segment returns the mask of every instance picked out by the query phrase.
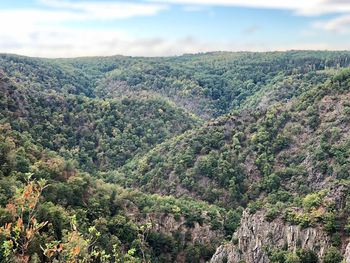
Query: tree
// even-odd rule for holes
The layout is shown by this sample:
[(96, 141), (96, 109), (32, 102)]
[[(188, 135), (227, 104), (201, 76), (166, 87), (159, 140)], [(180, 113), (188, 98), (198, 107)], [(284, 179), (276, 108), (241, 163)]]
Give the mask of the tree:
[(332, 246), (326, 251), (323, 257), (323, 263), (339, 263), (341, 262), (343, 258), (340, 252), (337, 248)]
[(298, 251), (297, 250), (297, 255), (298, 255), (300, 259), (300, 263), (317, 263), (319, 262), (317, 254), (313, 251), (308, 249), (303, 249)]
[(6, 209), (12, 217), (12, 221), (7, 223), (0, 228), (0, 234), (5, 235), (5, 240), (1, 245), (1, 249), (6, 259), (13, 260), (25, 263), (30, 261), (30, 255), (28, 254), (28, 250), (35, 236), (40, 234), (40, 230), (47, 225), (48, 221), (38, 222), (36, 216), (37, 206), (42, 192), (46, 186), (46, 180), (41, 180), (39, 181), (28, 181), (27, 185), (23, 188), (18, 190), (14, 198), (7, 204)]

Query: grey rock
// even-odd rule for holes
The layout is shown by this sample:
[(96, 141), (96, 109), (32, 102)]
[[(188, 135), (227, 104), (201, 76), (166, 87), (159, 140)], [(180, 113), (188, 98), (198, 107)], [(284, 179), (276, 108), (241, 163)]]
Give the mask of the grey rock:
[[(266, 221), (264, 212), (260, 211), (255, 214), (249, 214), (246, 210), (243, 214), (241, 221), (241, 225), (235, 234), (233, 239), (237, 240), (236, 244), (230, 243), (221, 245), (213, 256), (211, 260), (212, 263), (234, 263), (242, 261), (248, 263), (266, 263), (270, 262), (268, 258), (267, 252), (269, 249), (286, 248), (290, 251), (295, 252), (298, 248), (311, 249), (316, 252), (320, 259), (330, 244), (329, 238), (325, 232), (318, 228), (303, 228), (299, 226), (286, 224), (282, 219), (278, 218), (270, 222)], [(349, 256), (350, 254), (350, 246), (349, 248)]]

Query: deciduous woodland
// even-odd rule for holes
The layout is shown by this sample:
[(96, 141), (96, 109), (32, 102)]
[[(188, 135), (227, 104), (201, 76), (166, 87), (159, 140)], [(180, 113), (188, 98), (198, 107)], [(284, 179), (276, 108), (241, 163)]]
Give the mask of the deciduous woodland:
[(289, 51), (264, 53), (239, 52), (235, 53), (221, 52), (158, 58), (128, 57), (123, 56), (64, 59), (39, 59), (6, 54), (0, 54), (0, 262), (148, 262), (277, 263), (350, 262), (350, 52)]

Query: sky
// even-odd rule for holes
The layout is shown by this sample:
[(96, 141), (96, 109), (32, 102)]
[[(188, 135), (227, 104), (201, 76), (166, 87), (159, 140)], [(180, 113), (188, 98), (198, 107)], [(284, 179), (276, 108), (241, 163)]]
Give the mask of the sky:
[(12, 53), (30, 56), (51, 57), (101, 56), (116, 55), (141, 56), (168, 56), (213, 51), (275, 51), (296, 49), (309, 50), (350, 50), (350, 0), (100, 0), (0, 0), (0, 53)]

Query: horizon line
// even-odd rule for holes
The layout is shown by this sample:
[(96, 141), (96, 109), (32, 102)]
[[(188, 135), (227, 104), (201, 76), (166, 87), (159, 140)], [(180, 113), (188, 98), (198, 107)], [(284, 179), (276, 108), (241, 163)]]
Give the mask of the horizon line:
[(235, 51), (221, 50), (201, 52), (191, 53), (183, 53), (178, 55), (156, 56), (136, 56), (119, 54), (111, 55), (95, 55), (64, 57), (55, 57), (33, 56), (16, 53), (12, 53), (0, 52), (0, 56), (6, 55), (23, 57), (37, 59), (46, 59), (50, 60), (61, 59), (68, 59), (91, 58), (105, 58), (114, 57), (137, 58), (173, 58), (189, 56), (208, 55), (212, 54), (227, 53), (232, 53), (230, 54), (239, 53), (256, 53), (260, 54), (277, 53), (300, 52), (350, 52), (350, 49), (338, 49), (340, 50), (334, 49), (288, 49), (284, 50), (279, 50), (259, 51), (245, 50)]

